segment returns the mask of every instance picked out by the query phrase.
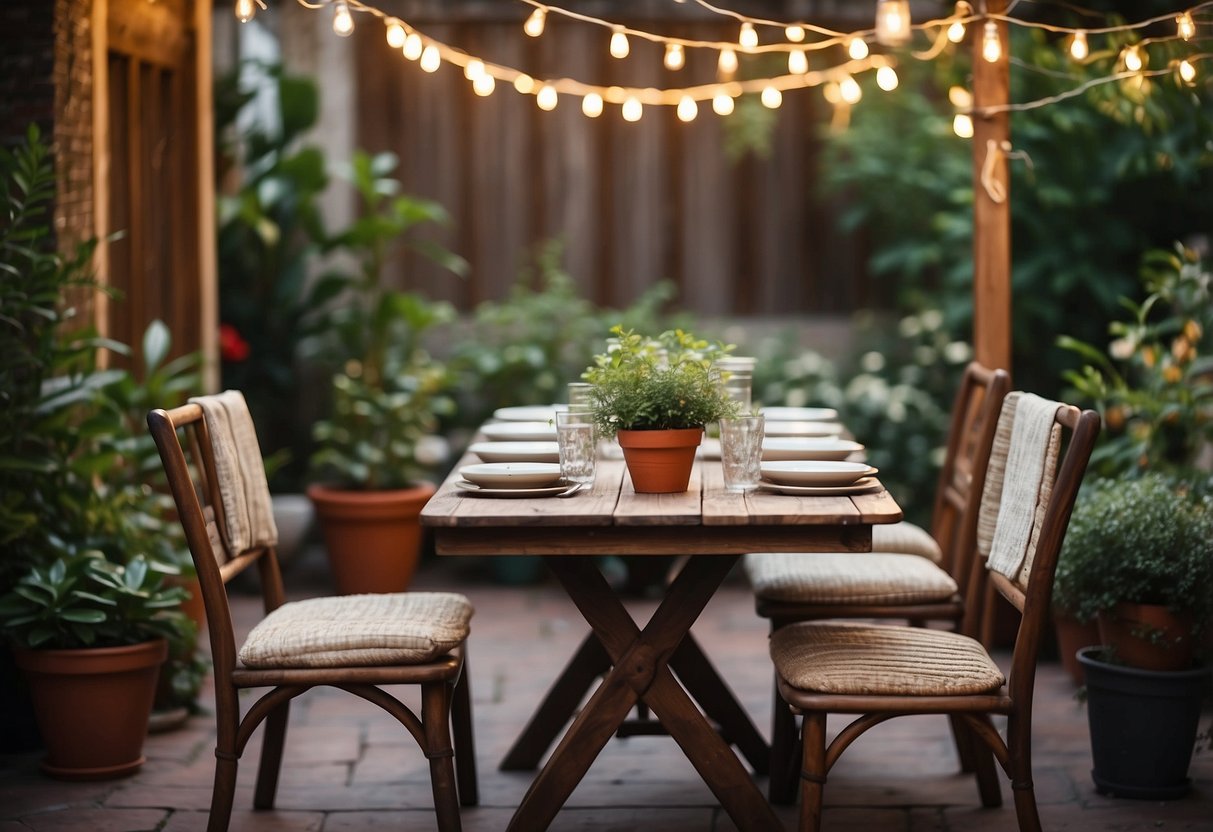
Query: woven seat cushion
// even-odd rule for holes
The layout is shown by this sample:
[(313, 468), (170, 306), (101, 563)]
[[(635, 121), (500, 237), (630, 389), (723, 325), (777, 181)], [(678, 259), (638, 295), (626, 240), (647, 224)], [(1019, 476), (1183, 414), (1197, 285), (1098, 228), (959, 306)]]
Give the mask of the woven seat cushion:
[(389, 594), (370, 594), (318, 598), (288, 603), (270, 613), (251, 631), (238, 656), (248, 668), (303, 668), (409, 664), (424, 663), (447, 653), (467, 639), (473, 608), (464, 596), (451, 593), (412, 592)]
[(771, 635), (770, 652), (778, 673), (788, 684), (800, 690), (847, 695), (966, 695), (998, 691), (1006, 679), (978, 641), (949, 631), (840, 622), (807, 622), (780, 629)]
[(904, 521), (892, 524), (880, 524), (872, 526), (872, 551), (877, 552), (888, 552), (918, 555), (938, 564), (942, 561), (942, 552), (939, 545), (930, 533), (921, 527), (912, 523)]
[(759, 553), (745, 555), (745, 568), (755, 595), (766, 600), (822, 604), (913, 604), (948, 600), (958, 593), (958, 584), (942, 568), (920, 556), (885, 552), (867, 553)]

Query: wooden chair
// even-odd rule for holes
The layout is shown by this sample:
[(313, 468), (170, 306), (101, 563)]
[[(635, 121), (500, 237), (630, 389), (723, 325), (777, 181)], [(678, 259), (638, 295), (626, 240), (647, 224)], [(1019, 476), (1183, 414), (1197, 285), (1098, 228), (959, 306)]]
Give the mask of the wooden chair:
[[(217, 727), (216, 763), (208, 832), (228, 829), (235, 791), (238, 762), (253, 732), (264, 719), (266, 726), (254, 796), (255, 809), (273, 808), (291, 700), (314, 686), (334, 686), (381, 706), (408, 730), (429, 760), (433, 795), (440, 830), (460, 830), (460, 805), (476, 805), (478, 799), (465, 645), (472, 608), (464, 596), (451, 593), (403, 593), (322, 598), (286, 603), (274, 542), (277, 531), (244, 547), (232, 540), (245, 536), (227, 523), (245, 497), (252, 503), (269, 496), (250, 418), (245, 426), (258, 474), (250, 491), (232, 490), (232, 480), (241, 478), (221, 453), (218, 463), (202, 402), (211, 407), (223, 396), (248, 418), (242, 395), (230, 391), (170, 410), (154, 410), (146, 417), (157, 446), (197, 572), (207, 616), (214, 665)], [(258, 567), (266, 615), (237, 651), (229, 608), (227, 582), (254, 564)], [(421, 686), (420, 717), (381, 686), (403, 684)], [(269, 688), (240, 716), (239, 692), (249, 688)]]
[[(770, 620), (772, 633), (794, 622), (829, 618), (902, 619), (918, 624), (939, 619), (957, 628), (966, 610), (962, 585), (972, 563), (980, 499), (998, 415), (1011, 383), (1006, 371), (971, 362), (963, 373), (951, 412), (947, 446), (937, 485), (930, 532), (908, 522), (873, 528), (873, 552), (864, 554), (832, 553), (756, 553), (745, 556), (745, 568), (756, 597), (756, 612)], [(795, 723), (775, 692), (772, 731), (769, 794), (771, 802), (789, 804), (795, 797), (797, 755)], [(964, 771), (973, 770), (966, 743), (958, 735), (957, 744)]]
[[(974, 754), (981, 803), (988, 807), (1002, 804), (992, 759), (997, 760), (1011, 780), (1020, 830), (1040, 830), (1031, 774), (1031, 710), (1037, 655), (1048, 616), (1057, 557), (1100, 424), (1098, 414), (1061, 404), (1051, 418), (1043, 475), (1027, 494), (1005, 477), (1006, 460), (1032, 443), (1020, 441), (1011, 424), (1020, 393), (1007, 396), (999, 425), (980, 514), (978, 541), (979, 560), (965, 584), (969, 603), (960, 632), (854, 622), (803, 622), (779, 629), (771, 637), (771, 649), (781, 698), (803, 715), (800, 831), (813, 832), (820, 829), (823, 789), (829, 771), (846, 748), (866, 730), (897, 715), (946, 714), (965, 723), (967, 734), (991, 753)], [(1020, 612), (1019, 627), (1007, 678), (974, 637), (980, 625), (980, 596), (988, 582)], [(983, 569), (1004, 532), (1017, 525), (1024, 532), (1019, 558), (1006, 572)], [(858, 714), (857, 718), (827, 743), (826, 718), (829, 713)], [(1059, 472), (1053, 476), (1063, 426), (1072, 433)], [(1007, 715), (1007, 737), (1004, 741), (990, 720), (992, 714)]]

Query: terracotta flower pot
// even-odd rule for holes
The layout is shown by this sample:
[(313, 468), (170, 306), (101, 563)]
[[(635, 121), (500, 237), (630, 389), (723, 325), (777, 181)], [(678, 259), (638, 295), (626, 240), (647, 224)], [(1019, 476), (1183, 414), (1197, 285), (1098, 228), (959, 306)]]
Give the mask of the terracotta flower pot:
[(696, 451), (702, 440), (703, 432), (702, 427), (685, 429), (665, 430), (620, 430), (617, 435), (635, 491), (641, 493), (679, 493), (687, 490)]
[(131, 775), (144, 763), (142, 749), (147, 730), (160, 666), (167, 657), (168, 647), (164, 638), (127, 646), (62, 650), (36, 650), (14, 649), (14, 658), (29, 682), (36, 717), (47, 751), (42, 770), (54, 778), (76, 780), (108, 779)]
[(315, 506), (338, 593), (345, 594), (399, 592), (407, 589), (419, 560), (421, 535), (419, 513), (436, 489), (431, 483), (423, 483), (412, 488), (364, 492), (334, 489), (321, 485), (310, 486), (306, 492)]
[(1068, 614), (1054, 613), (1054, 626), (1058, 645), (1060, 661), (1076, 685), (1083, 685), (1083, 669), (1078, 659), (1077, 653), (1082, 648), (1098, 645), (1102, 643), (1098, 626), (1094, 621), (1082, 623)]
[(1129, 666), (1146, 670), (1163, 671), (1185, 670), (1191, 667), (1193, 659), (1193, 623), (1190, 616), (1175, 615), (1163, 605), (1120, 603), (1109, 612), (1100, 614), (1097, 619), (1102, 644), (1111, 647), (1117, 660)]

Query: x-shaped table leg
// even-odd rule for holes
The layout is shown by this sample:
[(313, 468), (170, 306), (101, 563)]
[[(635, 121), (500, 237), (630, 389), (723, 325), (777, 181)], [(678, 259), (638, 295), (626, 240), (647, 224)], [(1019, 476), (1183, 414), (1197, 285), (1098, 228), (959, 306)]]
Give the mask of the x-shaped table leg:
[(551, 557), (548, 563), (614, 663), (612, 670), (582, 709), (529, 789), (508, 827), (512, 832), (539, 832), (548, 826), (637, 701), (643, 700), (679, 745), (741, 832), (770, 832), (783, 827), (736, 756), (715, 731), (670, 672), (668, 660), (736, 561), (738, 556), (694, 556), (677, 577), (642, 632), (589, 557)]

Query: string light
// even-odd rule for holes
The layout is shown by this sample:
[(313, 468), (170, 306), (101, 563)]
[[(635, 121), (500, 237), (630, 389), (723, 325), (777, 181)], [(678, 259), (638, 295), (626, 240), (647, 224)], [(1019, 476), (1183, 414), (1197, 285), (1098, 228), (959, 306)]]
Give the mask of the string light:
[(1144, 64), (1143, 53), (1137, 45), (1132, 45), (1125, 49), (1123, 55), (1123, 62), (1125, 69), (1131, 72), (1138, 72), (1143, 68)]
[(956, 20), (948, 27), (946, 35), (948, 40), (953, 43), (960, 43), (964, 39), (966, 32), (966, 24), (962, 21)]
[(896, 72), (892, 66), (882, 66), (877, 70), (876, 77), (877, 84), (883, 91), (890, 92), (897, 88), (899, 84), (899, 80)]
[(336, 0), (333, 7), (332, 29), (335, 34), (342, 37), (348, 37), (354, 30), (355, 26), (353, 18), (346, 0)]
[(1077, 61), (1082, 61), (1086, 59), (1089, 54), (1089, 47), (1086, 34), (1083, 30), (1075, 32), (1071, 41), (1069, 51), (1072, 58)]
[(1181, 79), (1187, 84), (1191, 84), (1195, 81), (1196, 75), (1196, 70), (1192, 63), (1186, 59), (1179, 62), (1178, 67), (1178, 72)]
[(630, 46), (626, 33), (621, 29), (616, 29), (613, 33), (610, 40), (609, 51), (612, 57), (619, 59), (626, 58), (630, 52)]
[(773, 86), (767, 86), (762, 91), (760, 97), (761, 103), (769, 109), (776, 109), (781, 105), (783, 97), (781, 92)]
[(862, 90), (859, 84), (851, 75), (848, 74), (843, 77), (839, 83), (839, 93), (842, 100), (849, 104), (854, 104), (859, 102), (862, 97)]
[(240, 23), (248, 23), (254, 18), (257, 10), (257, 5), (255, 0), (236, 0), (234, 8), (234, 14)]
[(424, 49), (421, 55), (419, 63), (422, 70), (428, 73), (432, 73), (437, 71), (441, 65), (441, 55), (437, 47), (433, 44), (428, 44)]
[(678, 104), (676, 112), (678, 119), (684, 123), (693, 121), (696, 117), (698, 113), (698, 106), (694, 99), (687, 95), (683, 95)]
[(798, 43), (803, 42), (806, 36), (805, 28), (797, 24), (793, 24), (785, 27), (785, 37), (789, 42)]
[(386, 41), (389, 47), (396, 49), (401, 49), (407, 36), (406, 31), (399, 20), (392, 20), (387, 26), (385, 33)]
[(739, 31), (738, 44), (742, 49), (747, 51), (755, 49), (759, 43), (759, 37), (752, 23), (747, 21), (742, 24)]
[(966, 139), (972, 138), (974, 134), (974, 126), (971, 117), (965, 113), (957, 113), (953, 119), (953, 131), (955, 135), (961, 138)]
[(406, 37), (402, 50), (404, 57), (409, 60), (418, 60), (422, 55), (424, 48), (424, 44), (420, 35), (415, 32), (410, 32)]
[(730, 48), (721, 49), (718, 60), (718, 73), (725, 78), (730, 77), (735, 73), (738, 68), (738, 59), (735, 52)]
[(887, 46), (897, 46), (902, 45), (909, 41), (911, 34), (911, 20), (908, 0), (878, 0), (875, 24), (875, 37), (878, 43)]
[(1177, 29), (1177, 33), (1179, 37), (1186, 41), (1192, 40), (1196, 33), (1196, 28), (1195, 23), (1190, 12), (1186, 11), (1176, 18)]
[(555, 109), (558, 103), (558, 94), (553, 86), (545, 84), (540, 89), (536, 95), (536, 103), (539, 108), (545, 111), (550, 111)]
[(869, 55), (869, 48), (866, 42), (862, 38), (856, 37), (849, 40), (847, 46), (848, 55), (854, 60), (861, 60)]
[(472, 83), (472, 87), (475, 94), (479, 96), (484, 97), (491, 95), (495, 88), (495, 80), (491, 74), (483, 73), (474, 79)]
[(717, 115), (724, 116), (730, 115), (734, 111), (735, 105), (733, 98), (723, 91), (718, 93), (713, 97), (712, 104), (713, 110)]
[(988, 20), (983, 26), (982, 51), (982, 58), (989, 63), (996, 63), (1002, 58), (1003, 50), (998, 25), (994, 20)]
[(664, 65), (668, 70), (675, 71), (682, 69), (685, 64), (685, 53), (683, 47), (679, 44), (672, 44), (667, 44), (664, 56)]
[(524, 95), (529, 94), (534, 90), (534, 79), (529, 75), (525, 73), (520, 73), (514, 80), (513, 84), (517, 92)]
[(478, 59), (471, 59), (464, 68), (464, 76), (469, 80), (474, 82), (476, 79), (485, 75), (485, 66), (483, 62)]
[(629, 96), (624, 102), (621, 109), (621, 114), (625, 121), (632, 122), (636, 122), (641, 119), (643, 112), (643, 108), (641, 102), (633, 96)]
[(604, 106), (603, 98), (597, 93), (590, 93), (582, 99), (582, 111), (585, 116), (592, 118), (597, 118), (603, 113)]
[(803, 74), (808, 71), (809, 67), (806, 51), (802, 50), (794, 50), (788, 53), (788, 71), (792, 74)]
[(534, 9), (523, 25), (524, 32), (529, 36), (535, 38), (540, 36), (544, 33), (547, 12), (542, 6)]

